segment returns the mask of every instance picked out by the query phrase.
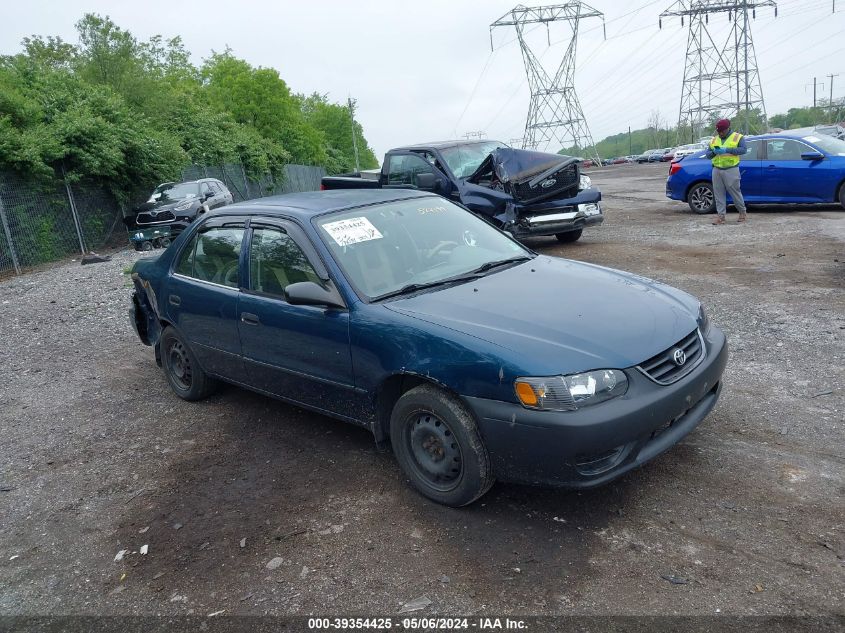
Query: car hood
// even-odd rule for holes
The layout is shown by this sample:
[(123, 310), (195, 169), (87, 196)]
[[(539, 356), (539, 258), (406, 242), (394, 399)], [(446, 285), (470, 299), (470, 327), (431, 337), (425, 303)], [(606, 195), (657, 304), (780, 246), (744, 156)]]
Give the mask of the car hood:
[(162, 200), (160, 199), (154, 202), (146, 202), (136, 207), (136, 212), (148, 212), (152, 210), (161, 211), (171, 210), (189, 200), (198, 203), (200, 199), (196, 198), (191, 199), (167, 200)]
[(542, 375), (576, 372), (600, 368), (627, 368), (638, 364), (675, 344), (697, 327), (698, 301), (688, 294), (660, 283), (621, 271), (540, 255), (529, 262), (482, 277), (472, 282), (387, 303), (386, 308), (407, 316), (443, 326), (514, 352), (519, 366)]
[(521, 183), (548, 171), (554, 171), (573, 163), (578, 163), (580, 159), (568, 156), (506, 147), (495, 149), (468, 180), (474, 182), (473, 178), (480, 174), (488, 173), (492, 167), (501, 182)]

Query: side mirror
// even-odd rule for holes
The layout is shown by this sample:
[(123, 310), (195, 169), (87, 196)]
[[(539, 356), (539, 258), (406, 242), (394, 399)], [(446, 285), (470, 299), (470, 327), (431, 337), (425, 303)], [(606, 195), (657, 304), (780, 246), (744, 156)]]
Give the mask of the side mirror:
[(801, 154), (802, 160), (815, 161), (824, 160), (824, 155), (818, 152), (811, 151), (807, 152)]
[(288, 302), (293, 305), (307, 305), (324, 306), (336, 308), (345, 309), (345, 305), (335, 290), (325, 288), (317, 283), (308, 281), (309, 282), (299, 282), (288, 285), (285, 289), (285, 295)]
[(424, 173), (416, 174), (416, 187), (423, 190), (430, 190), (435, 191), (440, 189), (440, 179), (433, 173)]
[(210, 191), (203, 194), (202, 199), (204, 201), (206, 201), (210, 199), (214, 196), (214, 193)]

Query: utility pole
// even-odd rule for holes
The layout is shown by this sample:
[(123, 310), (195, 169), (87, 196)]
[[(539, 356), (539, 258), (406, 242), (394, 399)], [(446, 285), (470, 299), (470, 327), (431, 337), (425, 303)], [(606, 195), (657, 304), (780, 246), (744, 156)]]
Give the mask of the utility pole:
[[(830, 80), (830, 91), (829, 104), (828, 104), (832, 119), (834, 105), (833, 96), (833, 78), (840, 76), (837, 74), (830, 74), (826, 76), (828, 76)], [(831, 122), (837, 122), (836, 120)]]
[(352, 132), (353, 149), (355, 162), (356, 173), (360, 173), (360, 169), (359, 156), (357, 144), (357, 135), (356, 133), (354, 116), (355, 102), (350, 96), (348, 99), (348, 104), (350, 116)]
[[(573, 0), (564, 4), (536, 7), (527, 7), (519, 5), (490, 25), (492, 46), (492, 30), (497, 27), (514, 27), (520, 46), (531, 95), (522, 148), (539, 148), (546, 150), (551, 143), (559, 145), (554, 151), (565, 147), (592, 148), (586, 158), (593, 158), (599, 166), (600, 160), (575, 91), (574, 80), (578, 30), (581, 20), (599, 16), (604, 23), (604, 14), (579, 0)], [(563, 58), (554, 75), (548, 74), (526, 39), (526, 26), (532, 24), (545, 25), (548, 33), (549, 25), (556, 22), (566, 22), (571, 29), (571, 37)]]
[(811, 85), (813, 86), (813, 108), (815, 109), (817, 106), (817, 89), (820, 84), (823, 90), (824, 89), (824, 83), (819, 84), (814, 76), (812, 84), (805, 84), (805, 89)]
[(632, 155), (632, 145), (631, 128), (629, 124), (628, 129), (629, 151), (629, 155)]
[[(715, 115), (721, 118), (739, 118), (743, 133), (764, 131), (767, 126), (766, 112), (751, 32), (749, 17), (756, 18), (756, 8), (772, 6), (777, 17), (777, 6), (775, 0), (677, 0), (659, 16), (661, 29), (663, 18), (680, 17), (682, 27), (689, 19), (689, 31), (678, 123), (679, 134), (689, 126), (691, 139), (700, 137), (709, 120)], [(728, 14), (731, 28), (724, 42), (717, 42), (709, 27), (709, 15)], [(760, 121), (750, 121), (753, 110), (759, 110)]]

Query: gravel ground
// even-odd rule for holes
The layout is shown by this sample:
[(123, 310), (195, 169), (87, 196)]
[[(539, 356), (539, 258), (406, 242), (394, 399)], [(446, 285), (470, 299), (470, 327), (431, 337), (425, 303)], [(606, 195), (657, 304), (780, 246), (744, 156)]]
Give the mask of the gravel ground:
[(609, 486), (583, 493), (497, 484), (478, 504), (459, 510), (437, 507), (407, 487), (390, 453), (379, 453), (366, 431), (235, 388), (226, 388), (206, 402), (189, 405), (171, 394), (149, 348), (136, 341), (127, 319), (130, 285), (125, 271), (140, 254), (120, 251), (111, 262), (82, 267), (75, 261), (0, 283), (0, 614), (298, 614), (390, 614), (420, 596), (432, 604), (416, 614), (845, 614), (845, 459), (845, 212), (837, 208), (752, 209), (749, 224), (716, 226), (663, 195), (666, 165), (622, 165), (591, 173), (606, 198), (607, 221), (570, 246), (539, 239), (530, 244), (539, 251), (629, 270), (670, 283), (699, 296), (728, 335), (732, 353), (721, 403), (700, 427), (670, 452)]

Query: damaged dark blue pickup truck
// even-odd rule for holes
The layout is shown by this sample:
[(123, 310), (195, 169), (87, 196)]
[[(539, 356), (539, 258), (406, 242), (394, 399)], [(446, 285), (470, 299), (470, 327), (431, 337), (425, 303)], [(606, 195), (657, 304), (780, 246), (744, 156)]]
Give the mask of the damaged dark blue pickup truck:
[(373, 188), (417, 189), (436, 193), (458, 203), (518, 238), (529, 236), (556, 236), (560, 242), (573, 242), (579, 239), (585, 226), (600, 224), (603, 220), (600, 191), (592, 186), (590, 178), (580, 173), (580, 158), (511, 148), (498, 141), (447, 141), (396, 148), (388, 152), (377, 180), (365, 178), (358, 175), (326, 177), (321, 181), (323, 190)]

